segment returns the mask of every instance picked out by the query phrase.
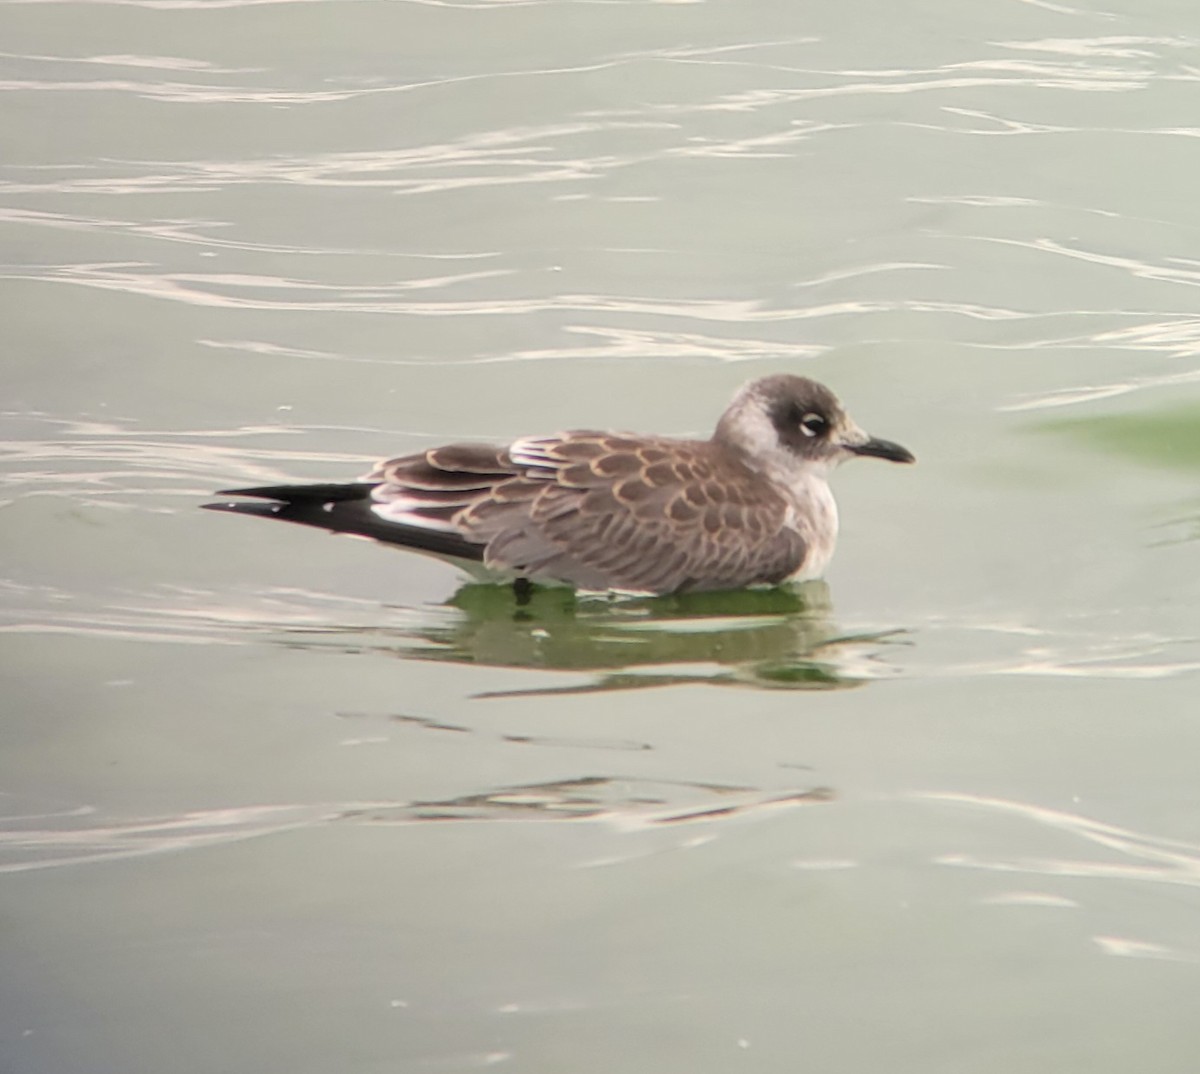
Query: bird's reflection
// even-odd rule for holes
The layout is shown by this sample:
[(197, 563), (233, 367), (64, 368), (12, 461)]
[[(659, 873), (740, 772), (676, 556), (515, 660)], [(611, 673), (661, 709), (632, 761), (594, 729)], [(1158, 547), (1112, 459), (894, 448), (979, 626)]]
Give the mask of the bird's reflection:
[(348, 809), (337, 819), (378, 823), (410, 823), (423, 821), (536, 820), (607, 820), (628, 829), (723, 819), (834, 800), (834, 791), (823, 786), (804, 790), (765, 790), (748, 786), (705, 782), (602, 777), (586, 777), (502, 788), (480, 793), (470, 793), (447, 799)]
[[(882, 647), (895, 640), (895, 632), (844, 633), (833, 624), (828, 588), (819, 582), (797, 587), (650, 598), (621, 598), (579, 595), (568, 589), (540, 588), (518, 594), (509, 586), (471, 584), (459, 589), (447, 604), (413, 617), (407, 627), (389, 630), (384, 641), (376, 629), (367, 647), (415, 659), (489, 667), (589, 672), (593, 675), (583, 683), (548, 685), (474, 695), (487, 697), (595, 692), (691, 683), (798, 689), (846, 688), (883, 674)], [(364, 639), (359, 636), (352, 646), (361, 652)]]

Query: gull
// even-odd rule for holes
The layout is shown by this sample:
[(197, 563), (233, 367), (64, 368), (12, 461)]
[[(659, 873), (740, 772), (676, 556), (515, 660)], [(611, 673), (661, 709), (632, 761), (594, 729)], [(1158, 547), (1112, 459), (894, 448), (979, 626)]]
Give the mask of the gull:
[(915, 456), (899, 444), (870, 436), (851, 420), (832, 391), (808, 377), (778, 373), (748, 382), (737, 392), (708, 440), (586, 430), (518, 438), (507, 444), (452, 443), (384, 461), (359, 480), (348, 483), (267, 486), (225, 490), (216, 495), (246, 497), (250, 500), (204, 504), (210, 509), (295, 522), (338, 533), (361, 536), (454, 561), (478, 578), (512, 580), (519, 593), (535, 583), (565, 584), (583, 590), (655, 595), (776, 585), (820, 578), (832, 558), (838, 531), (838, 512), (827, 478), (839, 463), (860, 455), (912, 464)]

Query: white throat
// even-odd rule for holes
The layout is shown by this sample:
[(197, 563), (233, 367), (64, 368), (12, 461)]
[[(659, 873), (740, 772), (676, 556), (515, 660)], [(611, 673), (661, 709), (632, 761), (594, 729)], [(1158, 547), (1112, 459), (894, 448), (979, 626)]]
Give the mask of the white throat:
[(786, 486), (789, 496), (788, 525), (801, 535), (809, 551), (801, 569), (792, 579), (798, 581), (822, 577), (833, 555), (838, 534), (839, 522), (837, 506), (826, 477), (827, 467), (812, 466), (804, 470), (797, 479)]

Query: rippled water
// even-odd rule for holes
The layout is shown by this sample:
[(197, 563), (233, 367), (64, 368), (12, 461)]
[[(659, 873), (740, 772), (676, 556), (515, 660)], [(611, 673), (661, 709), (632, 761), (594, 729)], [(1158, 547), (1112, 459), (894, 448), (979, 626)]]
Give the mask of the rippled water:
[[(1200, 386), (1199, 13), (1169, 0), (1134, 3), (582, 3), (529, 0), (10, 0), (0, 3), (0, 292), (5, 326), (0, 569), (0, 1068), (23, 1072), (503, 1070), (526, 1071), (1191, 1071), (1200, 1043), (1191, 1004), (1200, 952), (1196, 686), (1200, 662)], [(603, 426), (703, 435), (742, 381), (778, 369), (802, 371), (834, 386), (863, 427), (914, 449), (916, 469), (860, 462), (837, 475), (844, 534), (826, 583), (792, 591), (625, 601), (467, 586), (446, 566), (357, 542), (195, 510), (219, 487), (354, 477), (378, 458), (449, 440)]]

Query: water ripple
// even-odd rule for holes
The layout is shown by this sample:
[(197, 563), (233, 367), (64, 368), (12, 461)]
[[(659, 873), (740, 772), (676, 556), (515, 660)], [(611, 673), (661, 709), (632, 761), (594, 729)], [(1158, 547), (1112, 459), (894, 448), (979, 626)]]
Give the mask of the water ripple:
[(420, 302), (400, 300), (409, 292), (451, 287), (490, 278), (515, 275), (515, 270), (485, 270), (375, 284), (348, 284), (245, 273), (156, 272), (145, 262), (66, 264), (0, 272), (0, 278), (66, 284), (122, 292), (201, 306), (265, 310), (316, 310), (367, 313), (390, 313), (432, 317), (474, 315), (523, 315), (551, 311), (639, 314), (719, 322), (758, 323), (786, 322), (893, 311), (952, 314), (983, 321), (1027, 320), (1063, 315), (1036, 313), (974, 303), (916, 299), (831, 301), (808, 306), (771, 307), (761, 300), (736, 298), (664, 299), (648, 296), (575, 293)]
[[(788, 343), (771, 339), (733, 338), (704, 334), (579, 325), (565, 325), (562, 333), (585, 337), (596, 342), (576, 347), (562, 346), (518, 350), (502, 354), (436, 359), (439, 367), (463, 366), (584, 359), (625, 360), (638, 362), (674, 358), (700, 358), (728, 363), (788, 357), (801, 359), (814, 357), (827, 351), (828, 346), (812, 343)], [(353, 355), (292, 347), (256, 340), (197, 340), (200, 344), (208, 347), (314, 361), (396, 366), (428, 366), (427, 358), (409, 359), (387, 355)]]
[[(556, 157), (551, 147), (575, 139), (594, 145), (597, 135), (630, 132), (677, 130), (673, 124), (637, 118), (616, 120), (581, 119), (546, 125), (481, 131), (453, 140), (389, 150), (320, 153), (303, 156), (278, 155), (260, 159), (168, 161), (107, 160), (104, 166), (123, 169), (127, 174), (72, 176), (49, 181), (25, 182), (10, 180), (0, 183), (0, 189), (9, 193), (95, 193), (124, 194), (148, 192), (198, 193), (247, 184), (283, 184), (305, 186), (384, 189), (399, 194), (417, 195), (508, 184), (574, 181), (591, 178), (658, 155), (653, 149), (639, 153), (571, 155), (567, 147)], [(76, 165), (49, 170), (78, 170)]]
[(1161, 263), (1156, 264), (1135, 258), (1109, 254), (1048, 238), (1039, 238), (1028, 240), (1007, 238), (996, 236), (976, 236), (978, 241), (1016, 247), (1105, 267), (1118, 269), (1128, 273), (1131, 277), (1191, 286), (1200, 286), (1200, 266), (1189, 259), (1164, 257)]
[(169, 491), (179, 495), (206, 495), (216, 484), (277, 482), (309, 465), (343, 464), (348, 470), (366, 469), (374, 460), (373, 456), (271, 447), (244, 441), (261, 437), (304, 436), (305, 429), (298, 426), (185, 431), (170, 433), (151, 429), (135, 431), (108, 423), (65, 423), (68, 435), (61, 438), (27, 438), (0, 442), (0, 463), (3, 467), (4, 483), (12, 495), (66, 495), (80, 503), (97, 496), (161, 495)]
[(159, 70), (204, 72), (216, 74), (238, 74), (259, 72), (263, 68), (229, 68), (217, 66), (206, 61), (174, 56), (134, 55), (130, 54), (86, 56), (47, 55), (0, 52), (0, 59), (19, 62), (62, 64), (78, 64)]
[[(1065, 621), (1030, 622), (944, 617), (908, 628), (922, 641), (913, 647), (907, 661), (898, 653), (899, 674), (919, 678), (967, 677), (979, 678), (992, 676), (1108, 680), (1151, 680), (1193, 675), (1200, 670), (1200, 642), (1193, 636), (1177, 636), (1137, 628), (1138, 608), (1124, 608), (1112, 615), (1116, 621), (1105, 630), (1097, 621), (1103, 616), (1098, 608), (1088, 615), (1090, 629)], [(962, 648), (981, 650), (980, 658), (960, 656)], [(953, 646), (954, 652), (938, 652), (946, 646)]]
[(945, 854), (935, 859), (941, 864), (1044, 876), (1072, 876), (1092, 879), (1137, 880), (1200, 887), (1200, 844), (1154, 836), (1094, 820), (1082, 815), (1021, 802), (963, 793), (930, 792), (913, 795), (922, 800), (978, 807), (1020, 818), (1114, 852), (1129, 861), (1106, 862), (1068, 858), (985, 858), (963, 854)]
[[(1127, 380), (1102, 384), (1083, 384), (1036, 395), (996, 408), (1004, 413), (1054, 408), (1084, 404), (1146, 390), (1200, 382), (1200, 369), (1183, 372), (1153, 376), (1132, 377)], [(1111, 344), (1141, 350), (1166, 350), (1176, 357), (1200, 355), (1200, 321), (1191, 321), (1184, 325), (1173, 323), (1167, 325), (1141, 326), (1118, 333), (1106, 333), (1103, 338)]]
[(228, 843), (309, 826), (328, 817), (328, 807), (300, 805), (277, 805), (205, 810), (135, 821), (116, 822), (100, 818), (94, 808), (86, 806), (48, 813), (0, 816), (0, 874), (132, 858)]
[[(330, 3), (332, 0), (7, 0), (7, 2), (30, 5), (53, 4), (93, 4), (136, 7), (158, 10), (208, 10), (276, 5), (319, 3)], [(426, 6), (468, 9), (509, 8), (527, 6), (546, 2), (546, 0), (403, 0), (403, 2)], [(652, 2), (673, 3), (685, 3), (693, 0), (652, 0)], [(337, 0), (342, 6), (352, 0)], [(606, 0), (606, 2), (622, 2), (622, 0)], [(361, 4), (371, 0), (359, 0)]]
[(1129, 35), (1082, 38), (1051, 38), (1027, 41), (1010, 40), (997, 42), (999, 46), (1016, 50), (1052, 53), (1082, 58), (1101, 57), (1121, 59), (1148, 58), (1160, 55), (1153, 46), (1166, 46), (1170, 48), (1194, 48), (1199, 44), (1196, 40), (1184, 37), (1150, 37)]
[[(428, 315), (497, 312), (523, 313), (538, 308), (552, 308), (537, 300), (445, 303), (405, 303), (394, 297), (416, 291), (440, 289), (488, 278), (512, 275), (514, 270), (499, 269), (420, 277), (380, 284), (347, 284), (245, 273), (157, 273), (145, 262), (51, 265), (33, 270), (0, 272), (0, 278), (64, 283), (176, 301), (198, 306), (269, 310), (336, 310), (346, 312), (402, 312)], [(303, 301), (297, 297), (267, 297), (263, 292), (299, 292), (313, 297)]]
[[(746, 786), (619, 777), (591, 777), (468, 793), (441, 800), (275, 804), (191, 811), (169, 816), (123, 819), (103, 816), (92, 806), (0, 815), (0, 874), (113, 861), (221, 845), (298, 829), (331, 824), (388, 825), (456, 821), (587, 821), (604, 823), (624, 832), (693, 824), (707, 824), (763, 815), (830, 800), (833, 794), (824, 788), (766, 791)], [(684, 850), (703, 845), (712, 837), (689, 836), (675, 846)], [(584, 862), (587, 867), (630, 860), (624, 857), (604, 862)]]
[(228, 222), (209, 220), (126, 220), (6, 207), (0, 207), (0, 223), (6, 223), (96, 234), (114, 233), (215, 249), (230, 249), (273, 254), (380, 256), (403, 259), (444, 261), (489, 259), (500, 255), (492, 251), (449, 253), (420, 252), (382, 248), (374, 249), (327, 247), (260, 243), (215, 237), (201, 232), (232, 226)]

